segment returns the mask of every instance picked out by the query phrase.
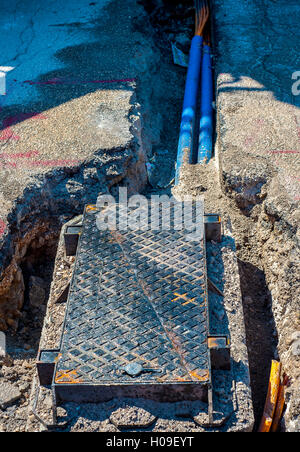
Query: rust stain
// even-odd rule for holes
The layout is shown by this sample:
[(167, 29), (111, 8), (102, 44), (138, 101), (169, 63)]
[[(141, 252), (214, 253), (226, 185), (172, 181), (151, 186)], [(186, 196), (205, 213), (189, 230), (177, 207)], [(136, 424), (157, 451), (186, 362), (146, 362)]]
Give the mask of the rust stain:
[(209, 370), (208, 370), (201, 372), (201, 375), (194, 371), (190, 372), (189, 373), (192, 378), (195, 378), (200, 381), (208, 381), (209, 379)]
[(191, 303), (194, 304), (196, 304), (195, 301), (196, 298), (194, 298), (190, 299), (191, 300), (184, 302), (186, 303), (182, 303), (183, 307), (184, 306)]
[(183, 382), (191, 381), (187, 378), (178, 377), (177, 376), (176, 381)]
[(61, 354), (60, 352), (54, 360), (55, 363), (57, 363), (61, 357), (62, 356), (62, 352)]
[(86, 208), (86, 212), (90, 212), (98, 210), (96, 209), (98, 208), (94, 205), (87, 205)]
[[(120, 244), (124, 243), (125, 239), (123, 235), (115, 230), (111, 230), (110, 232), (111, 236), (112, 237), (107, 240), (111, 243), (116, 243), (116, 242)], [(128, 265), (130, 264), (125, 264)]]
[(226, 346), (230, 345), (230, 341), (229, 338), (220, 336), (216, 336), (216, 337), (211, 336), (210, 338), (209, 336), (207, 340), (208, 348), (222, 348), (225, 346)]
[(210, 348), (214, 348), (218, 346), (218, 340), (217, 342), (216, 338), (208, 338), (208, 347)]
[(169, 330), (165, 328), (165, 330), (175, 350), (180, 358), (181, 363), (182, 367), (186, 370), (187, 373), (191, 375), (190, 370), (189, 372), (188, 367), (183, 355), (182, 345), (179, 338), (177, 336), (174, 332)]
[(158, 383), (162, 383), (166, 381), (168, 381), (169, 377), (169, 375), (167, 374), (163, 375), (165, 376), (157, 377), (156, 380)]
[(197, 305), (196, 301), (195, 303), (196, 297), (192, 298), (190, 298), (186, 295), (189, 295), (186, 293), (182, 295), (181, 295), (176, 292), (174, 292), (174, 295), (176, 295), (176, 298), (172, 299), (172, 302), (175, 302), (179, 300), (185, 300), (185, 302), (180, 304), (183, 306), (187, 305), (191, 303), (195, 305)]
[(55, 378), (55, 382), (60, 384), (64, 383), (71, 384), (75, 384), (82, 383), (82, 380), (78, 378), (77, 370), (69, 371), (61, 370), (63, 371), (58, 371)]

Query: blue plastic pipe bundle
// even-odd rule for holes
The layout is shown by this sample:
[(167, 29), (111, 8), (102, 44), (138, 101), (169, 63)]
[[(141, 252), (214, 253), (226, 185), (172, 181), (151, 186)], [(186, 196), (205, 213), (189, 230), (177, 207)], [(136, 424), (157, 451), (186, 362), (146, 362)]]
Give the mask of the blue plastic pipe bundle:
[(206, 162), (211, 158), (212, 152), (213, 111), (212, 109), (213, 91), (211, 60), (211, 51), (208, 45), (203, 45), (203, 31), (209, 16), (209, 8), (206, 0), (196, 0), (196, 33), (192, 40), (188, 67), (180, 129), (176, 167), (175, 181), (175, 185), (179, 185), (181, 171), (183, 163), (193, 163), (193, 150), (195, 129), (199, 92), (201, 87), (200, 127), (199, 136), (197, 163)]

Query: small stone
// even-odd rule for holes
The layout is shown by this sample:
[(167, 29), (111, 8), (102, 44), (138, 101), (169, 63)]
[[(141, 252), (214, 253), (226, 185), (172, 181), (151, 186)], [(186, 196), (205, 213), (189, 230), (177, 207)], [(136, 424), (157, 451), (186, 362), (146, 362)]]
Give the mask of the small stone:
[(203, 427), (207, 427), (210, 426), (210, 422), (208, 413), (202, 412), (197, 415), (193, 417), (195, 423)]
[(289, 341), (290, 344), (296, 341), (300, 340), (300, 331), (296, 331), (290, 336)]
[(22, 367), (23, 367), (27, 369), (31, 369), (32, 368), (32, 364), (26, 361), (24, 361), (22, 365)]
[(30, 386), (30, 384), (28, 382), (24, 382), (22, 383), (18, 386), (19, 390), (22, 394), (28, 390)]
[(1, 362), (3, 366), (8, 367), (12, 367), (14, 363), (13, 358), (8, 355), (7, 355), (3, 358), (2, 358)]
[(245, 305), (246, 305), (248, 306), (253, 304), (254, 302), (254, 300), (249, 296), (245, 296), (244, 299)]
[(36, 420), (36, 416), (35, 418), (34, 414), (30, 414), (29, 417), (29, 421), (31, 422), (35, 422)]
[(5, 382), (1, 382), (0, 385), (0, 409), (4, 409), (15, 402), (16, 401), (21, 397), (21, 393), (17, 387), (9, 383)]
[(45, 299), (46, 292), (45, 291), (45, 285), (44, 280), (40, 278), (35, 276), (31, 276), (29, 282), (29, 302), (31, 307), (38, 307), (42, 304), (44, 303)]
[(291, 350), (293, 356), (300, 356), (300, 339), (298, 340), (293, 342)]
[(117, 409), (116, 411), (112, 412), (110, 416), (110, 420), (115, 426), (120, 428), (125, 427), (147, 427), (151, 425), (157, 418), (149, 412), (142, 408), (134, 406), (128, 406)]
[(85, 168), (83, 172), (83, 177), (85, 182), (89, 181), (91, 179), (98, 181), (99, 179), (98, 175), (97, 170), (96, 168)]
[(5, 357), (6, 353), (6, 338), (5, 333), (0, 331), (0, 359), (4, 357)]
[(30, 350), (31, 346), (30, 345), (26, 343), (26, 345), (25, 343), (23, 348), (26, 350)]
[[(60, 418), (67, 417), (68, 413), (67, 413), (66, 409), (65, 409), (62, 407), (57, 407), (57, 416), (62, 417)], [(51, 399), (51, 407), (53, 406), (53, 402)]]

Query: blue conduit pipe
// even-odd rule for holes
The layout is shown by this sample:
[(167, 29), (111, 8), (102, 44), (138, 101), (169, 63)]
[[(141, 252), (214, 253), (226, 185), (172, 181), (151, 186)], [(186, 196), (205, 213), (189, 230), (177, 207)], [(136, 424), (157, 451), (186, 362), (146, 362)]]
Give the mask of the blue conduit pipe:
[(202, 67), (201, 74), (201, 89), (200, 112), (200, 122), (199, 137), (198, 154), (197, 163), (208, 163), (212, 156), (213, 148), (213, 77), (212, 66), (211, 49), (209, 45), (204, 45), (203, 48)]
[(175, 185), (178, 185), (179, 181), (180, 173), (183, 162), (192, 163), (192, 154), (194, 134), (194, 129), (196, 117), (197, 103), (198, 94), (200, 82), (202, 53), (203, 41), (203, 37), (197, 35), (192, 38), (189, 60), (189, 63), (186, 82), (183, 109), (181, 123), (176, 166)]

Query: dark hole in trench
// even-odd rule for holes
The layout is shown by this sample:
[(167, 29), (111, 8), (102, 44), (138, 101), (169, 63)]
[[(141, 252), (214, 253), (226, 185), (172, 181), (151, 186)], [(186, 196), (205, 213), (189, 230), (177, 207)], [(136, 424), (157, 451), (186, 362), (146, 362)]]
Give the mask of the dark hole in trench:
[(278, 340), (276, 330), (274, 318), (272, 312), (272, 298), (267, 286), (264, 272), (260, 269), (248, 262), (238, 261), (243, 302), (244, 317), (250, 370), (251, 386), (253, 404), (255, 420), (254, 430), (258, 429), (263, 412), (268, 386), (271, 362), (274, 357)]
[[(58, 235), (39, 248), (34, 248), (30, 245), (24, 258), (20, 265), (23, 275), (25, 287), (24, 302), (22, 312), (22, 316), (19, 320), (16, 340), (21, 347), (25, 344), (36, 352), (38, 350), (42, 328), (51, 286), (58, 241)], [(30, 301), (30, 286), (33, 281), (37, 281), (42, 284), (35, 291), (35, 302)], [(38, 279), (33, 280), (33, 277)]]

